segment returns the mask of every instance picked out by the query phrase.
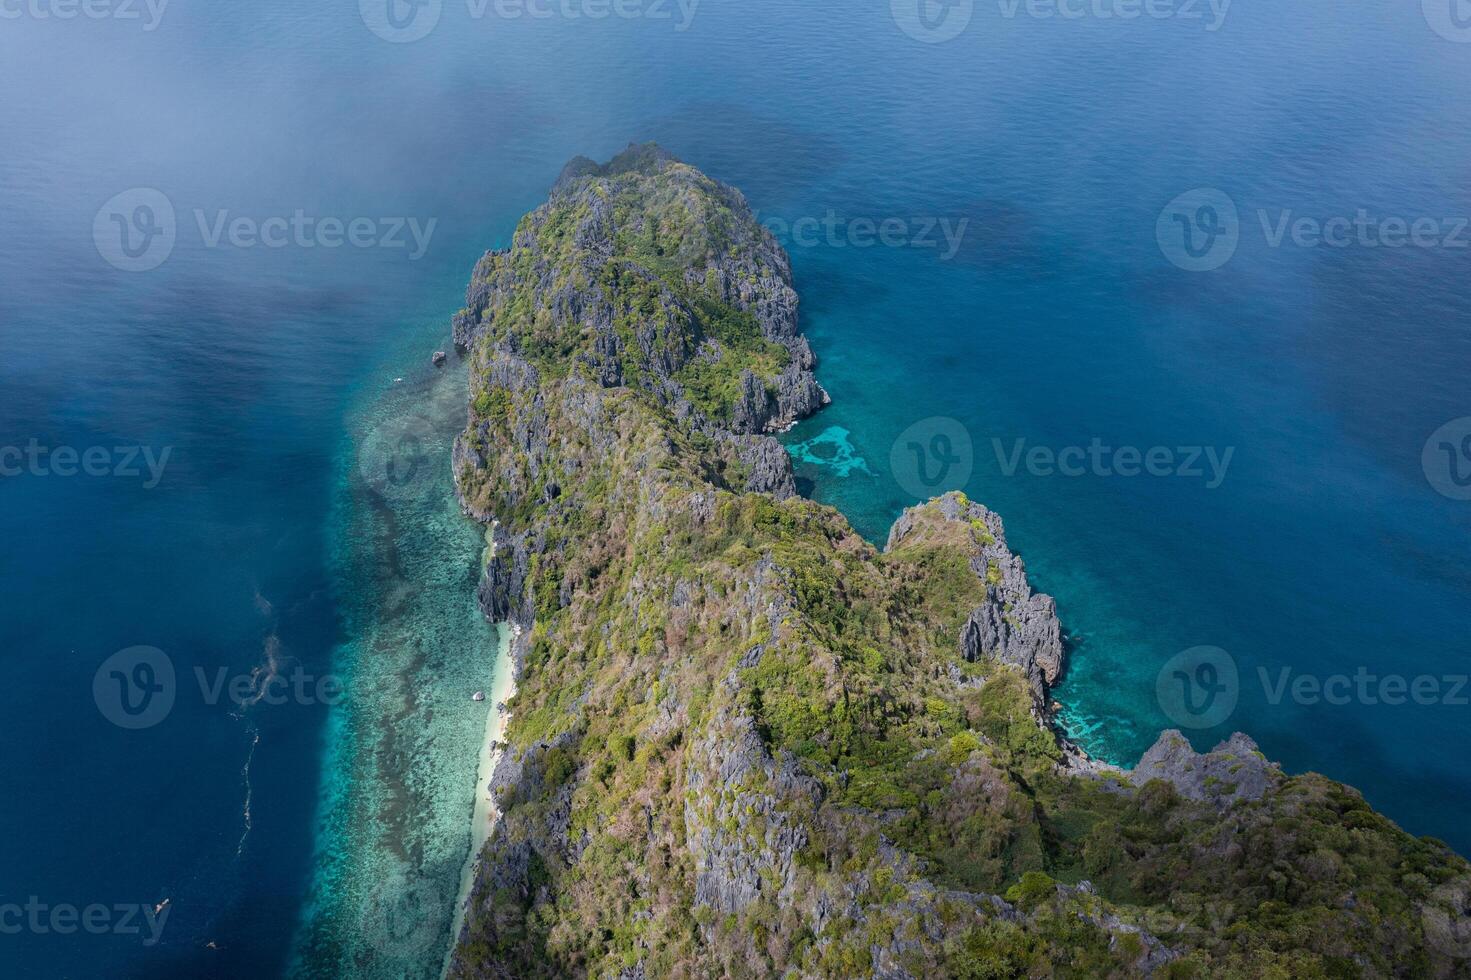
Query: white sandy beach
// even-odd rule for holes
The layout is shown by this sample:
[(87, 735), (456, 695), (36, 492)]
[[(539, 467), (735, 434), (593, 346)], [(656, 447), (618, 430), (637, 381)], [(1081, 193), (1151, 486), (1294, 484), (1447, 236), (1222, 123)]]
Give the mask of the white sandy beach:
[(513, 636), (511, 625), (503, 623), (496, 626), (499, 636), (498, 649), (491, 688), (487, 695), (489, 707), (479, 759), (473, 809), (471, 846), (461, 876), (459, 890), (455, 901), (451, 941), (446, 953), (444, 966), (447, 970), (463, 924), (464, 915), (480, 853), (499, 816), (489, 786), (493, 772), (500, 759), (510, 712), (500, 710), (499, 706), (509, 701), (515, 694), (514, 670), (508, 653)]

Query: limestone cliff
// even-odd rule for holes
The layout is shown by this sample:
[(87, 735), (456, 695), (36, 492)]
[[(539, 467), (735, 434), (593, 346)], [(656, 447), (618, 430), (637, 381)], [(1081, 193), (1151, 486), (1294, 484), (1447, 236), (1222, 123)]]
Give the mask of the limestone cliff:
[(484, 849), (452, 977), (622, 977), (1397, 976), (1468, 975), (1454, 940), (1465, 921), (1467, 866), (1441, 843), (1412, 838), (1370, 810), (1354, 791), (1315, 775), (1287, 778), (1240, 738), (1201, 758), (1167, 735), (1133, 777), (1076, 766), (1046, 723), (1047, 689), (1062, 668), (1061, 634), (1051, 598), (1034, 593), (996, 515), (955, 493), (905, 512), (882, 552), (854, 533), (840, 513), (795, 496), (786, 453), (764, 433), (816, 409), (825, 401), (799, 322), (787, 258), (736, 193), (653, 147), (634, 147), (606, 165), (574, 160), (544, 206), (524, 218), (509, 250), (487, 254), (476, 267), (454, 338), (472, 366), (471, 416), (454, 454), (464, 510), (494, 528), (479, 594), (488, 617), (521, 624), (508, 750), (493, 779), (502, 817)]

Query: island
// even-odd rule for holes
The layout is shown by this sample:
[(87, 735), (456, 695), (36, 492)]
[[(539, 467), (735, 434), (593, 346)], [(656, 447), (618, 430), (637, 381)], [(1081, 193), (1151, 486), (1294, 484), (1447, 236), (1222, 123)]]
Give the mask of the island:
[(1050, 691), (1064, 667), (1064, 643), (1053, 600), (1034, 591), (997, 515), (957, 491), (904, 511), (881, 550), (855, 532), (841, 513), (798, 496), (788, 454), (772, 435), (825, 404), (815, 356), (800, 332), (789, 259), (735, 190), (647, 144), (600, 165), (580, 157), (568, 165), (545, 204), (522, 219), (511, 245), (478, 261), (453, 336), (470, 372), (469, 422), (453, 448), (461, 507), (487, 528), (479, 601), (488, 620), (511, 624), (514, 687), (491, 781), (496, 822), (477, 861), (447, 974), (456, 978), (960, 977), (1439, 977), (1471, 972), (1471, 868), (1442, 842), (1410, 835), (1373, 810), (1355, 790), (1317, 774), (1287, 775), (1242, 734), (1201, 755), (1177, 732), (1165, 732), (1132, 773), (1091, 761), (1055, 730)]

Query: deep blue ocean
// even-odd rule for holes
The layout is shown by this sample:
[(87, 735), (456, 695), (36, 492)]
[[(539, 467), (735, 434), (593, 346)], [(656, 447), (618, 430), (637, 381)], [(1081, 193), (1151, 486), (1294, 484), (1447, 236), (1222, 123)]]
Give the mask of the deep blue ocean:
[[(502, 245), (574, 153), (606, 159), (631, 140), (653, 140), (742, 191), (789, 248), (831, 407), (788, 435), (805, 488), (879, 543), (902, 506), (954, 487), (1000, 512), (1038, 587), (1055, 595), (1073, 648), (1059, 698), (1063, 727), (1098, 757), (1130, 765), (1163, 728), (1184, 724), (1199, 747), (1243, 729), (1291, 771), (1314, 769), (1354, 784), (1406, 828), (1471, 851), (1471, 776), (1461, 763), (1471, 718), (1460, 676), (1471, 670), (1471, 395), (1471, 31), (1440, 0), (1153, 5), (1171, 16), (1105, 17), (1130, 5), (744, 0), (407, 4), (201, 0), (88, 6), (109, 15), (62, 18), (56, 0), (0, 8), (0, 467), (0, 525), (0, 745), (0, 976), (18, 977), (329, 975), (349, 971), (320, 905), (363, 842), (333, 816), (362, 764), (384, 773), (435, 746), (350, 741), (374, 648), (483, 659), (493, 638), (470, 607), (476, 534), (422, 499), (384, 509), (358, 478), (384, 418), (413, 417), (436, 454), (453, 428), (458, 367), (430, 368), (479, 253)], [(341, 681), (348, 701), (309, 695), (241, 707), (200, 682), (256, 672)], [(113, 686), (159, 687), (165, 661), (175, 674), (166, 718)], [(128, 932), (115, 906), (167, 902), (161, 930)], [(96, 906), (95, 928), (69, 930), (51, 911)], [(395, 797), (394, 820), (421, 827), (412, 801), (440, 786)], [(377, 594), (403, 615), (374, 621)], [(482, 723), (462, 712), (455, 739)]]

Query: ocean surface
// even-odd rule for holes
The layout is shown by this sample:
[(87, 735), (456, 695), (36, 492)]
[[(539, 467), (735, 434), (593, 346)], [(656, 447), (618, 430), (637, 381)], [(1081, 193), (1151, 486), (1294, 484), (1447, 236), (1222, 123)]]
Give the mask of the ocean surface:
[(574, 153), (605, 159), (631, 140), (652, 140), (742, 190), (790, 251), (830, 408), (787, 435), (804, 489), (880, 543), (903, 506), (958, 488), (1002, 514), (1038, 588), (1056, 596), (1071, 646), (1060, 724), (1095, 756), (1128, 765), (1167, 727), (1183, 726), (1201, 748), (1242, 729), (1291, 771), (1314, 769), (1351, 783), (1405, 827), (1471, 852), (1471, 777), (1459, 761), (1471, 724), (1471, 565), (1471, 229), (1471, 35), (1446, 2), (1173, 4), (1168, 17), (1117, 18), (1129, 5), (744, 0), (408, 4), (198, 0), (94, 6), (95, 17), (39, 0), (0, 18), (0, 477), (0, 742), (0, 973), (7, 977), (435, 975), (469, 841), (477, 758), (491, 705), (469, 695), (496, 686), (498, 636), (472, 602), (481, 533), (450, 501), (446, 448), (463, 411), (464, 367), (431, 368), (476, 257), (503, 244)]

